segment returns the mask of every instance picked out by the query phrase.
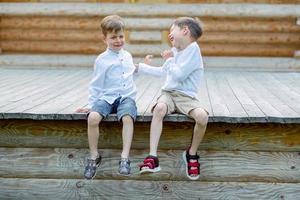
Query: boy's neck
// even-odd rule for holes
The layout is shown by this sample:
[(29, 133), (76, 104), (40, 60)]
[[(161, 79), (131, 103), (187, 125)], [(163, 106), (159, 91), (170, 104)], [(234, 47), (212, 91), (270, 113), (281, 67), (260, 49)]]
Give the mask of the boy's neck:
[(108, 50), (112, 52), (117, 54), (121, 52), (122, 50), (123, 49), (118, 50), (114, 50), (110, 48), (107, 48)]
[(178, 49), (176, 50), (181, 51), (183, 50), (187, 47), (192, 43), (195, 41), (189, 38), (186, 39), (181, 41), (183, 42), (180, 44)]

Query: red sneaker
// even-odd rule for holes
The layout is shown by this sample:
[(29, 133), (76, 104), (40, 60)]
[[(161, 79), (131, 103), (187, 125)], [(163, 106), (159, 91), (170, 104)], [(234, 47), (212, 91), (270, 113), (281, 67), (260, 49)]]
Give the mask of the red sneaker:
[(159, 165), (159, 161), (157, 157), (149, 155), (150, 156), (148, 156), (144, 159), (143, 164), (140, 165), (140, 174), (147, 173), (152, 173), (160, 171), (161, 169)]
[[(186, 166), (186, 174), (188, 178), (192, 180), (196, 180), (199, 179), (200, 175), (200, 164), (198, 160), (199, 160), (199, 156), (197, 154), (195, 155), (191, 155), (189, 154), (189, 150), (190, 148), (187, 149), (187, 150), (183, 152), (183, 159)], [(189, 160), (197, 160), (196, 162), (192, 162)]]

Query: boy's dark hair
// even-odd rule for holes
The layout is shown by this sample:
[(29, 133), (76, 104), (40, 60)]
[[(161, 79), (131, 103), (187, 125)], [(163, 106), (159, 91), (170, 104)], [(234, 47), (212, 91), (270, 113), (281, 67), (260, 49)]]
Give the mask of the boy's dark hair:
[(192, 38), (196, 40), (200, 38), (202, 34), (202, 30), (200, 21), (196, 19), (189, 17), (180, 17), (176, 19), (173, 24), (181, 28), (184, 28), (182, 27), (187, 26), (189, 28), (191, 35)]
[(101, 30), (104, 36), (106, 36), (108, 32), (111, 33), (116, 33), (122, 30), (124, 30), (125, 26), (125, 24), (121, 17), (117, 15), (110, 15), (102, 19), (101, 24), (100, 23)]

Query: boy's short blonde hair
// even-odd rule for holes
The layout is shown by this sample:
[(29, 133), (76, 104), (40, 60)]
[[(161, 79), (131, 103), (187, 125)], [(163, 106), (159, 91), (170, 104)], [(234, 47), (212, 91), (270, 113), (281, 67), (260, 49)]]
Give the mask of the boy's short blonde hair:
[(191, 35), (191, 37), (195, 40), (199, 39), (201, 36), (203, 32), (202, 33), (201, 22), (197, 19), (196, 19), (189, 17), (180, 17), (176, 19), (173, 24), (181, 28), (184, 28), (182, 27), (187, 26), (190, 31)]
[(105, 37), (107, 34), (108, 33), (116, 33), (120, 31), (123, 31), (125, 27), (125, 24), (121, 17), (117, 15), (109, 15), (102, 19), (100, 26), (101, 28), (102, 33)]

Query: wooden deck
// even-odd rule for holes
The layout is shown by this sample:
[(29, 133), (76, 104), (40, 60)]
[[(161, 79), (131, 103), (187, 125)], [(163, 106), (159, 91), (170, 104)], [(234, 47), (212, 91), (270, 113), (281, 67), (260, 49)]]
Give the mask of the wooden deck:
[[(210, 114), (210, 122), (250, 123), (261, 122), (300, 123), (300, 73), (296, 72), (258, 72), (206, 70), (204, 79), (199, 92), (199, 98), (204, 108), (208, 110)], [(60, 120), (85, 119), (85, 114), (78, 114), (73, 112), (78, 108), (86, 106), (88, 93), (88, 84), (91, 77), (92, 69), (16, 69), (0, 68), (0, 119), (23, 119)], [(147, 122), (151, 120), (150, 106), (156, 98), (159, 93), (163, 80), (147, 76), (139, 76), (135, 78), (138, 91), (137, 98), (138, 116), (137, 120)], [(166, 117), (165, 121), (192, 121), (183, 115), (174, 114)], [(106, 121), (116, 121), (115, 115), (111, 115)]]

